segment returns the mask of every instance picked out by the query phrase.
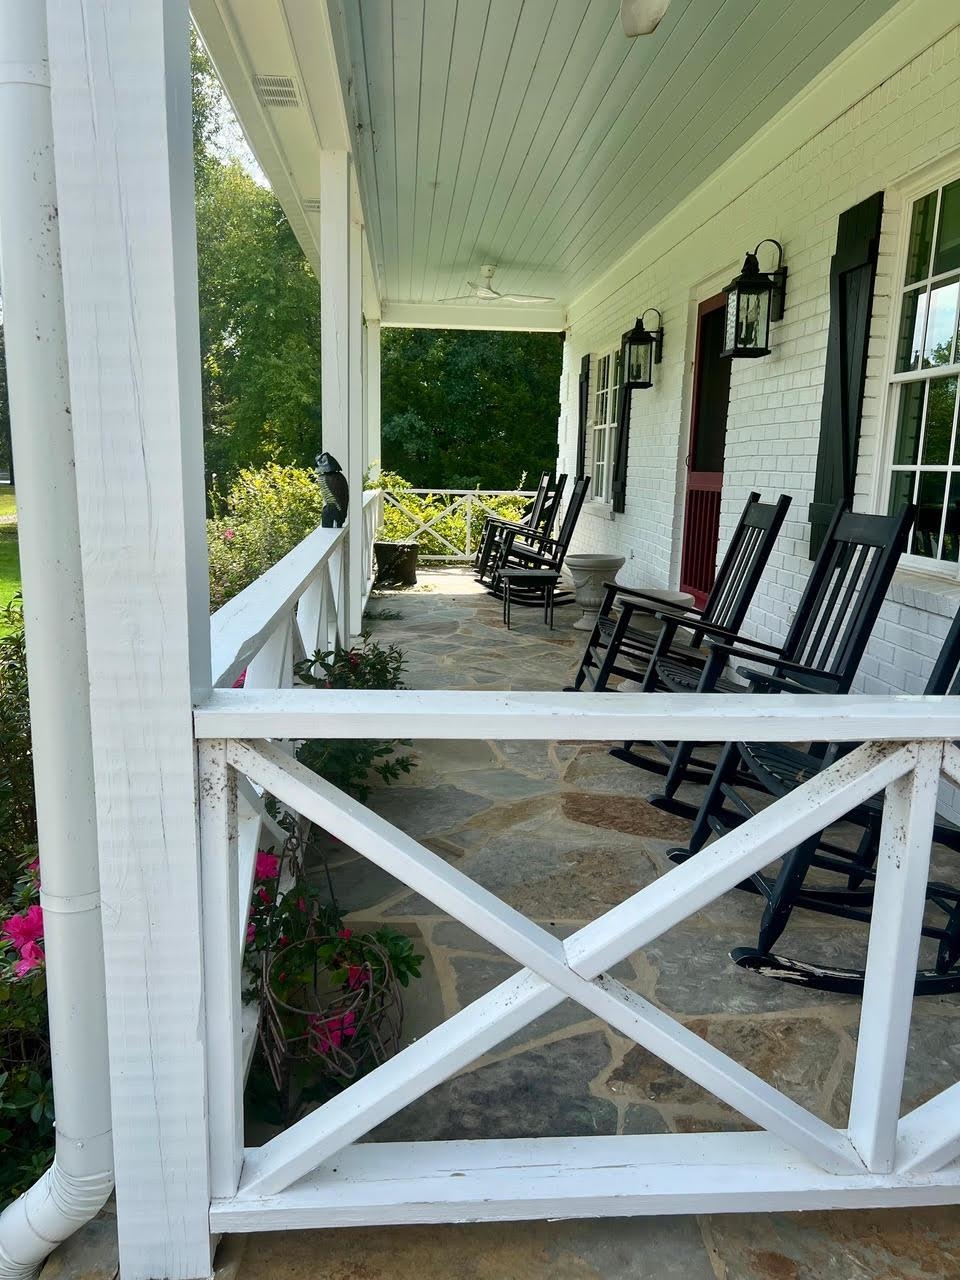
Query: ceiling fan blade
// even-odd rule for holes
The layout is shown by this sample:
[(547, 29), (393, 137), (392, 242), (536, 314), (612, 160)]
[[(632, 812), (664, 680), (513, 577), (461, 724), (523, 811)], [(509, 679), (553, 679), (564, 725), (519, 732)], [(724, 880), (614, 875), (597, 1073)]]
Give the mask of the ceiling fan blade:
[(509, 302), (531, 304), (548, 304), (557, 301), (554, 297), (533, 295), (513, 294), (505, 294), (501, 296), (501, 300)]

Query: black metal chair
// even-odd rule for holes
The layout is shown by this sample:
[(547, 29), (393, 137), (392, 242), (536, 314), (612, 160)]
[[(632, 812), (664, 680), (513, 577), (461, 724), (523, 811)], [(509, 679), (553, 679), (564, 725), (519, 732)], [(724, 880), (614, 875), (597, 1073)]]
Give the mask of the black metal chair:
[(475, 558), (474, 571), (479, 581), (486, 582), (491, 575), (491, 570), (496, 564), (504, 530), (511, 530), (519, 535), (532, 534), (549, 536), (556, 520), (567, 478), (565, 474), (559, 476), (554, 486), (549, 472), (543, 472), (536, 492), (522, 521), (512, 521), (492, 515), (487, 518)]
[[(835, 510), (783, 645), (772, 646), (701, 622), (708, 658), (695, 664), (670, 651), (676, 629), (686, 624), (685, 615), (662, 610), (657, 616), (664, 623), (644, 681), (644, 689), (662, 687), (675, 692), (848, 692), (914, 520), (915, 508), (909, 505), (897, 516), (854, 514), (841, 504)], [(663, 793), (650, 798), (652, 803), (682, 813), (691, 813), (690, 807), (675, 801), (675, 793), (683, 780), (708, 781), (712, 789), (718, 775), (713, 763), (696, 757), (691, 743), (653, 743), (661, 758), (653, 759), (636, 752), (632, 742), (611, 754), (652, 771), (667, 773)], [(740, 659), (756, 665), (738, 669), (744, 684), (723, 673), (730, 661)], [(726, 768), (736, 770), (735, 758), (729, 747), (720, 756)], [(701, 805), (696, 821), (710, 822)]]
[[(575, 481), (567, 508), (556, 537), (526, 533), (522, 537), (519, 532), (508, 529), (503, 532), (496, 564), (489, 589), (495, 594), (500, 594), (499, 572), (511, 568), (519, 569), (524, 568), (560, 571), (590, 486), (591, 478), (583, 475)], [(543, 604), (543, 591), (541, 587), (532, 586), (527, 590), (517, 587), (511, 593), (512, 603), (538, 605)], [(555, 596), (555, 604), (568, 603), (572, 596)]]
[[(701, 621), (735, 633), (741, 627), (792, 500), (784, 494), (774, 504), (761, 502), (759, 493), (751, 492), (716, 575), (715, 583), (702, 609), (691, 607), (681, 610), (693, 635), (683, 645), (676, 640), (678, 627), (672, 629), (671, 652), (695, 664), (703, 662)], [(609, 582), (595, 624), (586, 645), (572, 688), (579, 691), (585, 684), (590, 691), (606, 691), (612, 675), (637, 680), (645, 674), (658, 636), (634, 626), (637, 613), (652, 618), (665, 607), (661, 598)]]
[[(820, 832), (784, 856), (775, 877), (758, 873), (740, 887), (761, 895), (765, 900), (756, 948), (737, 948), (731, 956), (742, 967), (800, 985), (849, 993), (862, 991), (863, 971), (789, 959), (770, 952), (796, 909), (869, 923), (883, 808), (880, 796), (852, 810), (844, 822), (862, 830), (854, 848), (847, 848)], [(702, 846), (706, 831), (721, 834), (748, 819), (758, 808), (743, 791), (761, 791), (779, 799), (853, 749), (855, 744), (834, 744), (806, 750), (785, 744), (739, 743), (730, 748), (749, 779), (748, 789), (729, 779), (730, 770), (720, 762), (698, 819), (697, 848)], [(922, 935), (939, 943), (934, 968), (919, 971), (916, 982), (917, 994), (960, 990), (960, 973), (954, 968), (960, 958), (960, 888), (931, 880), (927, 890), (928, 903), (946, 919), (925, 922)], [(960, 614), (958, 610), (923, 692), (932, 695), (960, 695)], [(934, 840), (960, 853), (960, 828), (940, 817), (934, 827)], [(811, 868), (829, 873), (827, 884), (810, 885), (807, 881)], [(684, 860), (692, 850), (673, 851), (676, 860)], [(709, 847), (698, 856), (709, 857)]]

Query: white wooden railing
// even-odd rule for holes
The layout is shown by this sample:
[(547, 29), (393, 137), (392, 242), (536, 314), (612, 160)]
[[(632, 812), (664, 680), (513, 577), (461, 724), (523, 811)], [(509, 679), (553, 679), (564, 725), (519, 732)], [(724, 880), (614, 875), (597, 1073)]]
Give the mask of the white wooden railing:
[[(956, 699), (427, 692), (244, 691), (216, 691), (195, 714), (201, 766), (204, 957), (212, 1171), (211, 1229), (216, 1232), (367, 1224), (953, 1203), (960, 1193), (960, 1083), (900, 1118), (900, 1104), (939, 778), (960, 782), (960, 713)], [(438, 739), (776, 741), (832, 740), (866, 744), (562, 942), (446, 861), (291, 758), (277, 739), (375, 737)], [(238, 789), (246, 780), (319, 825), (517, 961), (523, 969), (265, 1145), (243, 1148), (239, 914), (247, 887), (240, 866), (235, 819)], [(610, 976), (615, 965), (867, 799), (884, 791), (886, 798), (848, 1126), (835, 1129)], [(368, 1131), (566, 998), (571, 998), (760, 1126), (757, 1132), (407, 1143), (357, 1143)]]
[[(500, 514), (493, 504), (497, 498), (514, 498), (527, 500), (535, 496), (533, 490), (480, 490), (415, 488), (398, 492), (384, 491), (385, 506), (396, 507), (413, 525), (405, 537), (412, 541), (421, 539), (426, 533), (444, 549), (440, 552), (427, 552), (421, 544), (418, 561), (469, 562), (474, 558), (487, 516)], [(465, 540), (462, 546), (437, 528), (446, 517), (462, 515), (465, 522)], [(440, 500), (443, 504), (441, 509), (434, 510), (425, 518), (423, 513), (411, 509), (404, 501), (407, 494)]]
[[(348, 528), (335, 529), (318, 528), (253, 583), (219, 609), (210, 619), (212, 677), (214, 688), (230, 688), (241, 675), (245, 690), (273, 691), (292, 688), (294, 663), (320, 649), (327, 650), (347, 641)], [(241, 953), (244, 945), (250, 898), (253, 890), (257, 851), (278, 848), (286, 834), (266, 810), (262, 788), (249, 779), (238, 779), (233, 805), (237, 849), (236, 926)], [(378, 491), (367, 491), (362, 506), (363, 535), (361, 571), (353, 578), (361, 593), (361, 610), (366, 605), (374, 581), (373, 544), (382, 516), (382, 494)], [(257, 1008), (246, 1005), (239, 1016), (244, 1079), (255, 1047), (258, 1018)]]

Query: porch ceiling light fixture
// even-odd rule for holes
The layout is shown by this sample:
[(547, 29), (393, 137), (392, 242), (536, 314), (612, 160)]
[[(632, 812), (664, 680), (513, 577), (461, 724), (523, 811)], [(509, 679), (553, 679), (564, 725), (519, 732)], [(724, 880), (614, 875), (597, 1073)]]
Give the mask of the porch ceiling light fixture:
[(621, 0), (620, 11), (621, 22), (625, 33), (629, 38), (652, 34), (664, 16), (670, 0)]
[[(741, 272), (726, 288), (725, 331), (723, 357), (754, 358), (770, 354), (769, 335), (771, 321), (779, 321), (783, 318), (787, 269), (782, 263), (783, 251), (779, 242), (772, 239), (765, 239), (746, 255)], [(778, 255), (776, 267), (767, 273), (760, 270), (758, 257), (759, 249), (767, 243), (775, 246)]]
[[(634, 327), (622, 336), (623, 354), (623, 383), (626, 390), (650, 388), (653, 384), (653, 365), (662, 363), (663, 343), (663, 329), (661, 312), (655, 308), (648, 308), (636, 321)], [(658, 316), (657, 328), (647, 330), (643, 323), (645, 316), (652, 312)]]

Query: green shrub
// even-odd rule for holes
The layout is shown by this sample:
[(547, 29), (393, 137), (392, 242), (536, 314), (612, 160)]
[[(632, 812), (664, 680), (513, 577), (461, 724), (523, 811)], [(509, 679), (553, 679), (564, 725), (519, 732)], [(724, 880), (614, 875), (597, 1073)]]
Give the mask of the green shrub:
[[(467, 553), (467, 509), (465, 503), (445, 512), (453, 499), (449, 495), (429, 493), (413, 493), (411, 484), (396, 473), (382, 472), (375, 482), (385, 493), (383, 524), (377, 536), (382, 540), (393, 542), (416, 541), (423, 555), (450, 556)], [(528, 500), (520, 495), (519, 491), (502, 496), (484, 499), (486, 506), (498, 515), (511, 520), (522, 518)], [(471, 550), (475, 549), (482, 531), (484, 516), (474, 507), (471, 532)], [(432, 519), (436, 520), (429, 530), (418, 532), (420, 522), (427, 523)]]
[(8, 633), (0, 637), (0, 904), (8, 897), (21, 872), (24, 855), (37, 843), (36, 815), (30, 725), (25, 643), (21, 600), (19, 595), (4, 612)]
[[(298, 759), (334, 785), (362, 801), (368, 798), (370, 777), (373, 773), (388, 784), (411, 770), (414, 762), (411, 757), (397, 753), (395, 742), (346, 739), (304, 741), (297, 753)], [(297, 666), (296, 675), (301, 682), (313, 687), (327, 689), (402, 689), (403, 655), (396, 645), (384, 647), (365, 637), (359, 646), (317, 653)]]
[(304, 468), (280, 466), (272, 463), (258, 470), (248, 469), (241, 471), (224, 498), (215, 492), (210, 495), (215, 516), (208, 521), (211, 609), (215, 610), (255, 580), (291, 550), (321, 523), (322, 497), (313, 472)]

